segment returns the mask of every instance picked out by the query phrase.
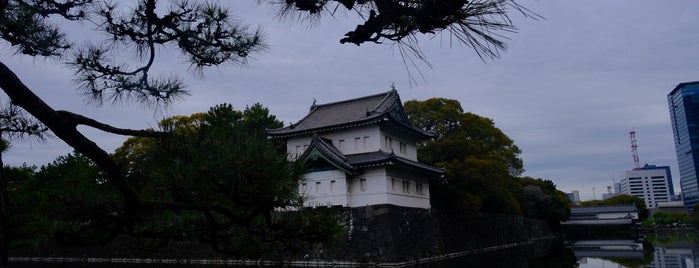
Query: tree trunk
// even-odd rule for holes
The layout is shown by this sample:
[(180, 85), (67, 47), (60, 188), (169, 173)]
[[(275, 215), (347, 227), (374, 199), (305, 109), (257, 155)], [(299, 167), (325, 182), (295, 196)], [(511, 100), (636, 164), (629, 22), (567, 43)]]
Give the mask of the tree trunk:
[[(8, 260), (9, 242), (9, 228), (8, 224), (9, 220), (8, 206), (7, 204), (8, 200), (7, 195), (7, 183), (4, 172), (4, 165), (2, 161), (2, 155), (4, 148), (0, 148), (0, 268), (3, 268), (7, 267)], [(2, 132), (0, 132), (0, 143), (2, 136)]]
[(0, 87), (8, 96), (14, 104), (22, 108), (41, 122), (46, 126), (59, 138), (80, 153), (86, 156), (96, 163), (106, 174), (110, 183), (119, 191), (123, 201), (123, 212), (119, 227), (113, 230), (113, 237), (123, 228), (130, 229), (135, 220), (139, 202), (139, 198), (136, 192), (124, 177), (118, 164), (113, 160), (109, 154), (77, 130), (78, 123), (72, 114), (54, 110), (27, 87), (4, 63), (0, 61)]

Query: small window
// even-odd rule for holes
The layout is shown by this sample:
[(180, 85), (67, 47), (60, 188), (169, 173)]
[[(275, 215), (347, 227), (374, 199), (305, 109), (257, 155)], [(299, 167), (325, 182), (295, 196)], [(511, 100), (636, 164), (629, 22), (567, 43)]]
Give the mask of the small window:
[(308, 183), (304, 182), (303, 181), (302, 186), (301, 188), (303, 193), (306, 193), (307, 191), (307, 184)]
[(301, 145), (297, 145), (296, 148), (296, 149), (295, 151), (296, 155), (300, 155), (302, 153), (301, 149)]
[(303, 145), (303, 150), (306, 151), (309, 145), (308, 144), (304, 144), (306, 145)]
[(339, 140), (339, 146), (338, 146), (340, 150), (344, 149), (344, 146), (345, 140)]
[(365, 136), (364, 138), (363, 136), (363, 145), (365, 149), (368, 147), (369, 139), (370, 137), (369, 136)]
[(319, 191), (319, 187), (320, 189), (321, 182), (315, 182), (316, 188), (315, 187), (315, 192), (318, 193)]
[(330, 183), (330, 192), (333, 193), (334, 193), (334, 190), (336, 182), (335, 180), (331, 180)]
[(395, 178), (391, 178), (391, 190), (394, 191), (395, 191)]
[(366, 191), (366, 187), (367, 187), (366, 183), (366, 179), (360, 179), (360, 191)]
[(354, 145), (355, 149), (359, 149), (360, 147), (361, 138), (358, 137), (354, 139)]

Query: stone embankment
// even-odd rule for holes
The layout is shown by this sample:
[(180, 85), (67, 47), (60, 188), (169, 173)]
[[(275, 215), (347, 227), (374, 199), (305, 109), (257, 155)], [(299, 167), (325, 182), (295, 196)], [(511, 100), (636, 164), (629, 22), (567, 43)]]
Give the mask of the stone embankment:
[[(126, 242), (115, 248), (89, 249), (82, 251), (50, 252), (38, 253), (39, 258), (24, 254), (10, 260), (18, 262), (40, 261), (45, 262), (80, 262), (213, 264), (264, 266), (271, 265), (327, 267), (348, 267), (377, 266), (398, 267), (437, 261), (485, 252), (523, 246), (536, 247), (560, 237), (545, 221), (510, 215), (467, 215), (443, 211), (401, 207), (390, 205), (378, 205), (356, 208), (337, 208), (337, 212), (342, 224), (346, 227), (346, 234), (343, 240), (324, 244), (316, 244), (302, 253), (291, 256), (281, 256), (277, 253), (262, 260), (234, 260), (206, 249), (203, 245), (195, 246), (190, 245), (177, 248), (166, 248), (159, 253), (147, 256), (138, 253), (130, 254), (128, 250), (121, 251)], [(121, 252), (118, 256), (108, 253)]]

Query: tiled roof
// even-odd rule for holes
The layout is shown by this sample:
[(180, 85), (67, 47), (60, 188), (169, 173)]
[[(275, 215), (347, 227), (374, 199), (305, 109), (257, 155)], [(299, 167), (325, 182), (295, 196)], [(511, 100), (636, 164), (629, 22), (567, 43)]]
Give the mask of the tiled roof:
[(353, 166), (347, 163), (347, 157), (340, 152), (337, 148), (333, 146), (331, 141), (327, 140), (316, 135), (314, 135), (308, 148), (299, 158), (305, 160), (303, 161), (308, 161), (309, 158), (313, 158), (314, 155), (323, 157), (326, 160), (337, 167), (344, 170), (346, 172), (352, 173), (355, 169)]
[(426, 137), (432, 137), (433, 134), (416, 128), (411, 125), (404, 111), (398, 94), (396, 90), (391, 90), (387, 92), (343, 101), (312, 106), (310, 111), (305, 117), (295, 124), (281, 128), (268, 130), (267, 133), (273, 137), (287, 137), (299, 135), (304, 135), (332, 130), (379, 123), (389, 119), (406, 127), (410, 130)]
[(605, 206), (593, 206), (575, 207), (571, 207), (571, 217), (575, 214), (586, 213), (602, 213), (625, 212), (637, 212), (638, 210), (635, 205), (609, 205)]
[(400, 165), (419, 170), (423, 172), (430, 173), (435, 176), (442, 176), (445, 172), (443, 169), (430, 166), (422, 163), (397, 156), (393, 153), (389, 153), (381, 151), (366, 153), (347, 155), (342, 154), (337, 148), (333, 146), (331, 141), (323, 138), (317, 135), (314, 135), (308, 149), (298, 158), (303, 161), (315, 160), (319, 157), (324, 159), (336, 167), (348, 173), (352, 174), (358, 169), (375, 166), (394, 165)]
[(375, 166), (396, 164), (415, 168), (426, 171), (435, 175), (442, 175), (445, 173), (444, 169), (434, 167), (415, 161), (397, 156), (393, 153), (389, 153), (381, 151), (377, 151), (375, 152), (347, 155), (347, 162), (357, 168)]

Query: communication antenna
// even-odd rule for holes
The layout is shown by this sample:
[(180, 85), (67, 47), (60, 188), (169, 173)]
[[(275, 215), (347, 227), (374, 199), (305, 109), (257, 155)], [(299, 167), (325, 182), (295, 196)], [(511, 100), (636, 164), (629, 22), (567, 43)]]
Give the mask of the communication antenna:
[(629, 134), (631, 145), (632, 153), (634, 164), (634, 168), (635, 170), (640, 169), (640, 165), (639, 160), (636, 139), (635, 133), (636, 135), (635, 129), (631, 128), (633, 129), (629, 132)]

